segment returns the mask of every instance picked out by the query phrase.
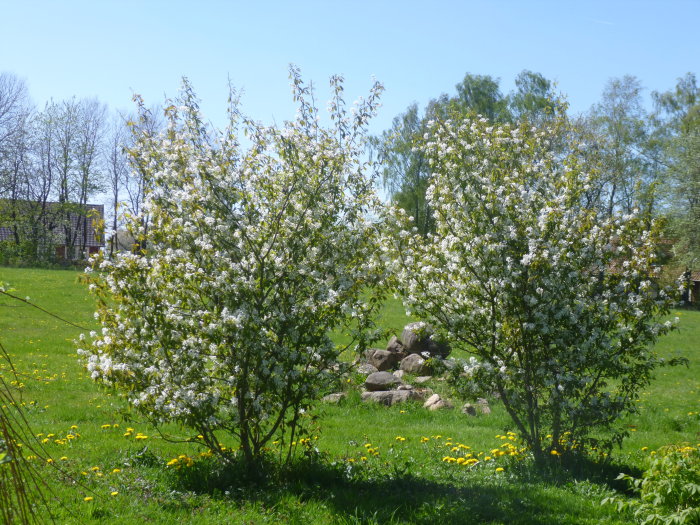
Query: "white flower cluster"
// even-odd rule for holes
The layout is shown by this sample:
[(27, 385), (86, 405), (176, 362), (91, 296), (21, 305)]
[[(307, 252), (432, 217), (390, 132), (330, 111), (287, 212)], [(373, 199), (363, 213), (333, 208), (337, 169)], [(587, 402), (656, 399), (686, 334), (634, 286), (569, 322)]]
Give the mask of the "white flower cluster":
[[(178, 421), (197, 429), (207, 442), (216, 443), (213, 432), (221, 428), (240, 436), (245, 454), (258, 454), (265, 442), (296, 424), (298, 414), (328, 382), (341, 351), (329, 338), (329, 332), (343, 327), (354, 334), (353, 344), (361, 342), (377, 307), (372, 289), (386, 278), (376, 257), (378, 236), (375, 221), (379, 202), (373, 191), (373, 167), (363, 160), (363, 133), (368, 118), (375, 113), (381, 86), (377, 84), (351, 117), (346, 115), (339, 94), (334, 100), (334, 128), (319, 127), (309, 91), (293, 70), (294, 90), (300, 108), (297, 120), (281, 128), (264, 126), (242, 118), (233, 106), (230, 128), (218, 135), (205, 130), (189, 85), (185, 85), (182, 100), (166, 109), (169, 127), (161, 136), (140, 135), (131, 153), (137, 169), (144, 169), (149, 190), (141, 216), (126, 216), (140, 249), (109, 260), (99, 257), (93, 260), (94, 292), (104, 301), (97, 314), (103, 327), (81, 350), (93, 379), (123, 387), (130, 402), (158, 421)], [(235, 129), (242, 123), (252, 144), (246, 152), (240, 148)], [(333, 79), (333, 88), (340, 89), (340, 79)]]
[[(387, 240), (387, 248), (408, 310), (442, 329), (473, 352), (482, 362), (470, 362), (464, 372), (483, 382), (486, 389), (498, 391), (523, 435), (537, 447), (556, 421), (555, 440), (566, 430), (584, 434), (597, 425), (607, 425), (625, 410), (631, 409), (637, 392), (648, 380), (657, 361), (649, 348), (655, 339), (672, 327), (657, 320), (673, 304), (668, 291), (656, 285), (654, 265), (658, 226), (635, 213), (603, 220), (584, 204), (584, 193), (592, 178), (585, 170), (575, 145), (565, 143), (564, 122), (557, 122), (549, 129), (490, 124), (485, 119), (433, 122), (425, 146), (433, 174), (427, 194), (437, 231), (424, 237), (411, 232), (410, 223), (398, 209), (392, 218), (398, 231)], [(552, 144), (566, 144), (555, 150)]]

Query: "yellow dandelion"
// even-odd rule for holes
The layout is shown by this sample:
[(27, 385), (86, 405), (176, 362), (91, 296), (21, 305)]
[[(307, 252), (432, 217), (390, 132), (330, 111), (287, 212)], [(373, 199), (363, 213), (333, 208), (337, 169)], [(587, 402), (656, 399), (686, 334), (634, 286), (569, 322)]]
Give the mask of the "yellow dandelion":
[(503, 472), (504, 470), (504, 468), (503, 467), (499, 467), (494, 470), (497, 472)]
[(83, 498), (85, 502), (89, 502), (93, 501), (94, 498), (91, 496), (87, 496)]
[(116, 496), (120, 493), (117, 491), (113, 491), (109, 494), (112, 496)]

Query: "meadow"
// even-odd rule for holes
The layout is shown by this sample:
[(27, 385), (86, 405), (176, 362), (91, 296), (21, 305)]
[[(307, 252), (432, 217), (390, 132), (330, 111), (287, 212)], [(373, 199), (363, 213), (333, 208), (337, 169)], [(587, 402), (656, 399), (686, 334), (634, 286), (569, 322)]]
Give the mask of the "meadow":
[[(23, 303), (0, 297), (0, 341), (10, 354), (17, 373), (16, 379), (3, 362), (0, 373), (16, 391), (37, 440), (30, 459), (44, 481), (50, 510), (38, 510), (58, 523), (214, 523), (342, 523), (629, 523), (631, 517), (599, 502), (614, 491), (624, 492), (625, 484), (614, 479), (622, 472), (638, 474), (645, 458), (667, 444), (700, 445), (700, 376), (697, 372), (700, 349), (700, 311), (679, 310), (679, 329), (659, 342), (656, 349), (663, 357), (687, 357), (690, 367), (662, 368), (639, 400), (639, 413), (624, 422), (631, 434), (607, 461), (580, 462), (547, 472), (535, 472), (524, 460), (508, 416), (496, 400), (491, 403), (492, 415), (468, 417), (458, 409), (430, 412), (415, 403), (386, 407), (362, 403), (355, 389), (363, 377), (350, 376), (350, 396), (338, 405), (322, 404), (311, 414), (313, 433), (298, 439), (295, 460), (285, 468), (271, 461), (268, 476), (253, 483), (242, 481), (241, 472), (221, 466), (206, 450), (189, 441), (193, 432), (173, 425), (157, 429), (129, 409), (116, 392), (97, 387), (78, 360), (74, 341), (82, 331)], [(93, 303), (75, 271), (0, 268), (0, 282), (9, 283), (18, 295), (85, 328), (94, 330)], [(388, 301), (380, 323), (397, 334), (407, 320), (398, 301)], [(447, 386), (436, 381), (430, 387), (447, 394)]]

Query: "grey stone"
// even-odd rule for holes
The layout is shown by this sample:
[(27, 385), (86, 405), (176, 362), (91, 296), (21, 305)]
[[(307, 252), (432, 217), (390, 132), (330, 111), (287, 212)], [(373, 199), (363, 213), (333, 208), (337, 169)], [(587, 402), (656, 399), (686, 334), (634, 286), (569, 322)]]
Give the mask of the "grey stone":
[(429, 326), (422, 322), (409, 323), (404, 327), (401, 338), (405, 351), (410, 354), (415, 353), (419, 353), (425, 350), (425, 346), (423, 342), (426, 337), (425, 334)]
[(404, 328), (401, 338), (405, 350), (408, 354), (428, 352), (432, 357), (447, 357), (450, 352), (450, 346), (446, 343), (435, 341), (434, 336), (434, 331), (431, 326), (423, 322), (408, 323)]
[(465, 403), (461, 410), (463, 414), (465, 414), (471, 416), (476, 416), (477, 414), (477, 410), (475, 406), (473, 404), (469, 403)]
[(432, 376), (420, 376), (415, 378), (414, 382), (418, 384), (422, 384), (427, 382), (431, 380), (432, 378)]
[(392, 390), (388, 391), (375, 391), (362, 393), (361, 397), (364, 402), (374, 402), (389, 406), (399, 403), (405, 402), (411, 399), (411, 392), (407, 390)]
[(392, 336), (387, 346), (386, 350), (393, 353), (404, 353), (404, 346), (402, 342), (396, 336)]
[(479, 409), (480, 412), (485, 415), (489, 415), (491, 414), (491, 410), (489, 404), (487, 400), (483, 398), (478, 398), (477, 401), (477, 405)]
[(427, 371), (427, 367), (425, 365), (425, 361), (420, 355), (416, 354), (410, 354), (400, 362), (400, 369), (405, 371), (406, 373), (417, 374), (423, 374)]
[(450, 409), (454, 408), (452, 404), (447, 400), (442, 399), (435, 403), (433, 404), (428, 407), (428, 410), (433, 411), (443, 409)]
[(413, 385), (407, 384), (402, 384), (397, 387), (397, 390), (412, 390), (414, 389)]
[(363, 374), (371, 374), (377, 372), (378, 372), (378, 370), (375, 366), (368, 363), (361, 363), (357, 368), (357, 372)]
[(383, 371), (378, 371), (369, 375), (365, 381), (365, 388), (369, 391), (379, 391), (388, 390), (400, 383), (399, 379), (389, 372)]
[(435, 403), (441, 399), (439, 395), (440, 394), (433, 394), (426, 400), (424, 404), (424, 408), (428, 408), (431, 404)]
[(347, 397), (347, 394), (344, 392), (341, 392), (337, 393), (332, 393), (325, 396), (320, 400), (327, 403), (334, 403), (334, 404), (339, 402), (343, 399)]
[(395, 367), (398, 362), (397, 355), (387, 350), (376, 349), (372, 355), (369, 359), (369, 363), (376, 367), (380, 371), (386, 371), (391, 369)]
[(393, 372), (393, 375), (396, 377), (400, 380), (402, 379), (405, 374), (405, 371), (403, 370), (397, 370)]
[(447, 400), (441, 398), (438, 394), (434, 394), (425, 401), (423, 406), (429, 410), (433, 411), (435, 410), (453, 408), (453, 405)]

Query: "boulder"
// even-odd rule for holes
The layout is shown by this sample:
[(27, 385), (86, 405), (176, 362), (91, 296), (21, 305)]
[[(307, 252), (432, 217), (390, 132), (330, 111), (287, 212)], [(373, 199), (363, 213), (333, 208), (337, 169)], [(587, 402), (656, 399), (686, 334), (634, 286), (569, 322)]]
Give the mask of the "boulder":
[(389, 390), (396, 385), (400, 384), (400, 380), (393, 375), (392, 373), (384, 371), (379, 371), (370, 374), (366, 379), (364, 384), (366, 389), (369, 391), (382, 391)]
[(393, 375), (399, 379), (399, 380), (403, 380), (402, 379), (405, 374), (405, 371), (403, 370), (397, 370), (393, 372)]
[(462, 413), (471, 416), (475, 416), (479, 413), (486, 415), (492, 414), (487, 400), (483, 398), (479, 398), (475, 404), (470, 403), (466, 403), (462, 408)]
[(411, 400), (418, 399), (411, 390), (392, 390), (388, 391), (382, 391), (364, 392), (361, 397), (364, 402), (376, 402), (384, 405), (391, 406), (395, 404), (405, 402)]
[(415, 322), (409, 324), (404, 327), (401, 338), (405, 352), (409, 354), (420, 354), (426, 352), (435, 357), (447, 357), (450, 352), (450, 346), (446, 343), (436, 341), (434, 337), (434, 331), (431, 326), (423, 322)]
[(386, 350), (393, 353), (404, 353), (404, 346), (402, 342), (396, 336), (392, 336), (387, 346)]
[(336, 404), (334, 403), (338, 403), (348, 395), (344, 392), (340, 392), (338, 393), (332, 393), (325, 396), (321, 399), (322, 402), (331, 403)]
[(432, 376), (420, 376), (415, 378), (415, 383), (420, 384), (426, 383), (432, 379)]
[(378, 370), (375, 366), (368, 363), (361, 363), (357, 368), (357, 372), (363, 374), (371, 374), (377, 372), (378, 372)]
[(428, 330), (428, 324), (421, 322), (409, 323), (404, 327), (401, 338), (405, 351), (410, 354), (419, 353), (425, 350), (424, 340), (426, 339), (426, 333)]
[(395, 367), (398, 363), (397, 354), (391, 352), (387, 350), (376, 349), (372, 355), (369, 359), (369, 363), (377, 368), (378, 371), (386, 371), (391, 369)]
[(420, 355), (416, 354), (410, 354), (401, 361), (400, 365), (400, 369), (407, 373), (414, 374), (424, 374), (427, 372), (427, 368), (425, 365), (425, 360)]
[(471, 403), (465, 403), (461, 411), (464, 414), (471, 416), (476, 416), (477, 414), (477, 410), (475, 406)]
[(489, 415), (491, 414), (491, 410), (488, 401), (484, 398), (478, 398), (477, 401), (477, 406), (480, 412), (485, 415)]
[(436, 410), (449, 408), (453, 408), (453, 406), (448, 400), (440, 398), (439, 394), (434, 394), (425, 401), (423, 406), (429, 410), (433, 411)]

